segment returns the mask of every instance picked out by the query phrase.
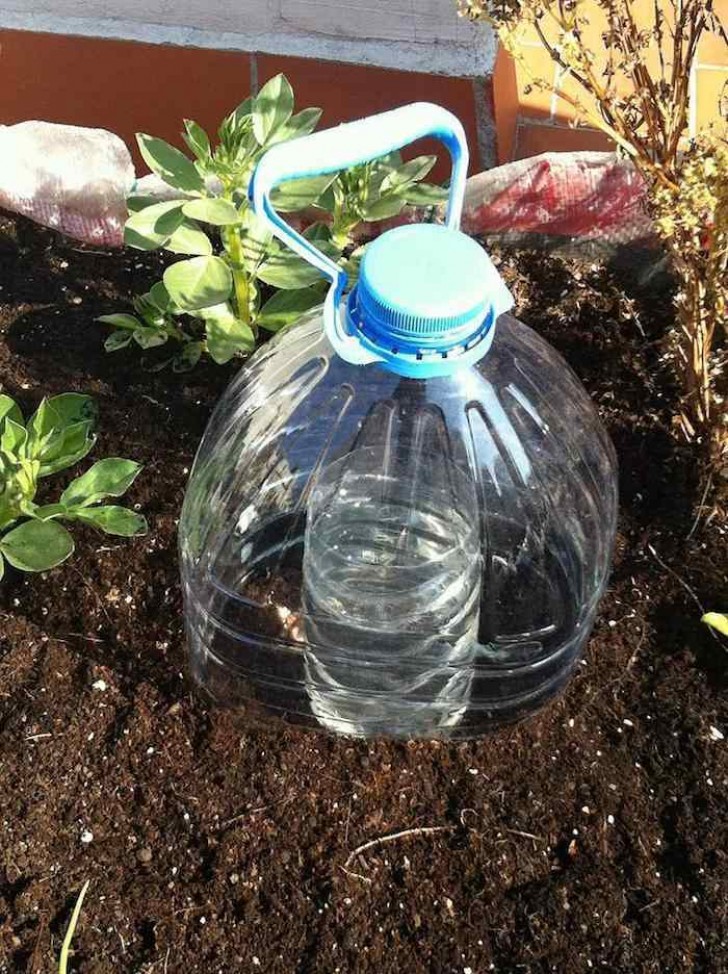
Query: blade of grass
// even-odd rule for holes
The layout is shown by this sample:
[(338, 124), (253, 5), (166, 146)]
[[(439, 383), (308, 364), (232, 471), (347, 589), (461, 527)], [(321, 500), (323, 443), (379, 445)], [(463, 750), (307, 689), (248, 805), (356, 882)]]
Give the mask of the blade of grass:
[(61, 951), (59, 962), (58, 974), (68, 974), (68, 962), (71, 945), (80, 914), (85, 896), (91, 880), (87, 880), (84, 884), (79, 894), (66, 932)]

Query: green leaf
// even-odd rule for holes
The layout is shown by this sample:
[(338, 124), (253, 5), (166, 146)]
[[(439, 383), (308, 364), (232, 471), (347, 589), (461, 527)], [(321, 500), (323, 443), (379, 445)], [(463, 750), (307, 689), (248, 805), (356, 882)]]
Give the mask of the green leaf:
[(246, 161), (250, 162), (250, 154), (258, 148), (252, 129), (252, 118), (250, 113), (252, 109), (253, 99), (249, 97), (224, 119), (218, 130), (219, 144), (213, 155), (218, 175), (226, 174), (233, 175), (239, 172), (238, 165)]
[(334, 173), (286, 181), (275, 188), (271, 195), (271, 200), (275, 209), (281, 212), (293, 212), (303, 209), (317, 201), (337, 177), (338, 173)]
[(210, 141), (204, 129), (196, 122), (190, 119), (184, 119), (185, 132), (183, 138), (190, 149), (200, 161), (205, 161), (210, 158), (211, 152)]
[(30, 520), (15, 528), (0, 538), (0, 551), (11, 565), (20, 570), (28, 572), (36, 572), (45, 571), (55, 567), (71, 555), (74, 549), (73, 539), (70, 534), (62, 525), (52, 520)]
[(92, 431), (96, 424), (97, 412), (94, 401), (88, 396), (73, 393), (66, 393), (43, 401), (28, 424), (29, 437), (27, 447), (28, 457), (41, 461), (39, 476), (44, 477), (70, 466), (79, 460), (89, 452), (96, 440)]
[(105, 351), (111, 353), (122, 349), (129, 346), (133, 337), (132, 333), (120, 330), (114, 332), (105, 339), (104, 346)]
[(274, 294), (263, 306), (256, 320), (257, 324), (266, 330), (276, 332), (296, 320), (301, 314), (322, 303), (323, 297), (320, 291), (313, 287), (296, 290), (282, 290)]
[(121, 329), (125, 329), (133, 331), (143, 326), (141, 321), (133, 315), (122, 313), (116, 313), (114, 314), (103, 315), (96, 318), (99, 322), (112, 325), (117, 328)]
[(164, 325), (164, 314), (151, 299), (149, 292), (138, 296), (133, 299), (134, 309), (137, 314), (141, 316), (144, 325), (152, 327), (159, 327)]
[(185, 220), (164, 245), (165, 249), (173, 253), (206, 256), (211, 255), (213, 250), (211, 242), (207, 236), (201, 229)]
[(31, 418), (28, 427), (34, 440), (39, 439), (52, 431), (56, 432), (81, 422), (88, 421), (94, 426), (98, 417), (98, 411), (91, 396), (84, 396), (76, 392), (66, 392), (59, 396), (53, 396), (49, 399), (44, 399)]
[[(63, 426), (69, 426), (88, 419), (94, 426), (98, 418), (98, 410), (92, 397), (84, 394), (72, 393), (65, 393), (48, 398), (45, 402), (47, 407), (54, 414), (47, 417), (46, 422), (53, 422), (53, 427), (44, 426), (43, 429), (57, 428), (56, 424)], [(38, 416), (39, 409), (34, 416), (31, 422)]]
[(40, 520), (45, 520), (60, 516), (66, 513), (66, 509), (64, 505), (60, 503), (53, 503), (36, 507), (33, 513), (33, 517)]
[(405, 199), (408, 204), (416, 206), (430, 206), (437, 205), (447, 200), (448, 196), (448, 190), (436, 185), (425, 183), (415, 184), (405, 189), (403, 194)]
[(147, 534), (148, 528), (146, 520), (142, 515), (120, 506), (110, 505), (106, 506), (76, 509), (71, 516), (75, 519), (91, 524), (108, 534), (126, 537), (132, 537)]
[(202, 308), (189, 313), (195, 317), (204, 320), (214, 320), (223, 326), (232, 326), (238, 321), (229, 302), (221, 302), (223, 303)]
[(221, 315), (208, 317), (206, 321), (207, 349), (210, 355), (217, 364), (224, 364), (240, 352), (251, 352), (255, 346), (255, 339), (254, 334), (250, 326), (237, 319), (233, 315), (219, 314)]
[(159, 202), (158, 198), (152, 196), (136, 195), (129, 195), (126, 200), (127, 209), (130, 214), (138, 212), (149, 206), (155, 205)]
[(161, 177), (168, 185), (186, 192), (200, 192), (204, 190), (204, 181), (191, 161), (179, 150), (162, 140), (142, 133), (137, 133), (137, 141), (141, 155), (151, 170)]
[(83, 474), (71, 482), (61, 495), (60, 502), (68, 507), (75, 505), (85, 506), (98, 501), (108, 496), (120, 497), (128, 490), (142, 468), (140, 463), (120, 458), (106, 458), (95, 463)]
[(391, 171), (383, 180), (379, 189), (382, 195), (392, 192), (399, 192), (406, 187), (425, 178), (431, 170), (437, 160), (437, 156), (420, 156), (401, 165)]
[(189, 371), (194, 368), (200, 359), (203, 348), (203, 343), (196, 341), (186, 343), (181, 351), (172, 361), (172, 367), (173, 371), (179, 373)]
[(0, 453), (0, 483), (2, 487), (0, 494), (0, 534), (14, 521), (21, 515), (20, 507), (33, 502), (28, 499), (33, 497), (36, 492), (32, 469), (23, 471), (17, 458), (9, 458)]
[(282, 73), (267, 81), (254, 100), (253, 111), (253, 130), (257, 141), (261, 146), (265, 144), (271, 134), (288, 121), (292, 114), (294, 102), (294, 97), (292, 89), (287, 79)]
[(163, 282), (159, 281), (153, 285), (147, 295), (151, 301), (160, 311), (164, 311), (168, 310), (170, 303), (170, 299), (169, 294)]
[(0, 582), (3, 579), (5, 571), (5, 561), (1, 553), (0, 554)]
[(162, 245), (140, 234), (131, 228), (125, 227), (124, 232), (124, 244), (125, 246), (144, 251), (151, 251), (157, 249)]
[(316, 207), (323, 210), (328, 213), (333, 214), (335, 210), (337, 201), (335, 189), (337, 185), (335, 181), (323, 192), (316, 202)]
[(728, 615), (716, 612), (708, 612), (702, 616), (701, 621), (717, 631), (723, 635), (728, 636)]
[(363, 217), (366, 222), (372, 222), (393, 217), (399, 214), (405, 205), (404, 197), (394, 196), (382, 198), (366, 205), (363, 210)]
[(257, 277), (266, 283), (277, 288), (287, 290), (294, 290), (307, 287), (321, 280), (321, 273), (310, 264), (291, 252), (283, 251), (270, 257), (258, 268)]
[(229, 268), (223, 260), (215, 256), (198, 256), (172, 265), (165, 270), (163, 280), (172, 301), (183, 311), (198, 309), (221, 303), (227, 300), (232, 288), (232, 276)]
[(183, 220), (181, 211), (184, 204), (180, 201), (166, 201), (150, 207), (138, 214), (134, 214), (127, 222), (135, 221), (142, 221), (142, 218), (152, 214), (150, 218), (153, 230), (162, 234), (168, 235), (173, 233)]
[(338, 260), (341, 255), (341, 248), (335, 244), (332, 239), (332, 227), (324, 222), (317, 222), (312, 224), (303, 231), (303, 235), (305, 239), (315, 244), (320, 251), (333, 260)]
[(376, 160), (375, 164), (383, 167), (386, 169), (393, 169), (398, 168), (403, 164), (403, 160), (399, 150), (395, 150), (388, 153)]
[(158, 347), (165, 344), (169, 337), (165, 332), (153, 327), (143, 327), (136, 330), (133, 334), (134, 341), (143, 349)]
[(240, 222), (240, 216), (234, 205), (223, 198), (200, 198), (188, 202), (183, 205), (183, 211), (186, 217), (218, 226), (232, 225)]
[(252, 112), (254, 99), (252, 96), (248, 96), (232, 112), (229, 117), (230, 118), (239, 123), (250, 116)]
[(237, 354), (237, 348), (235, 344), (226, 340), (225, 338), (220, 338), (214, 334), (214, 330), (211, 328), (207, 338), (207, 347), (208, 353), (215, 363), (219, 365), (223, 365), (230, 361)]
[(25, 444), (28, 434), (25, 426), (17, 422), (9, 416), (6, 416), (2, 429), (2, 435), (0, 435), (0, 448), (7, 454), (13, 456), (17, 456), (21, 447)]
[(0, 424), (7, 417), (19, 424), (23, 424), (23, 418), (21, 410), (12, 398), (4, 394), (0, 394)]
[(42, 458), (39, 473), (39, 477), (46, 477), (72, 466), (88, 454), (95, 444), (96, 436), (92, 431), (91, 422), (83, 421), (64, 429), (58, 436), (50, 436), (47, 447), (42, 451)]
[(314, 131), (322, 115), (322, 108), (310, 107), (292, 116), (269, 137), (267, 145), (272, 145), (307, 135)]
[(332, 235), (332, 230), (329, 224), (319, 221), (309, 225), (303, 232), (303, 236), (308, 240), (314, 242), (326, 242), (331, 241)]
[(252, 274), (267, 254), (273, 241), (272, 234), (263, 220), (247, 208), (241, 212), (241, 227), (240, 232), (244, 265), (247, 271)]
[(164, 245), (180, 224), (184, 218), (182, 211), (183, 202), (178, 200), (157, 203), (132, 214), (126, 222), (124, 230), (124, 241), (127, 246), (131, 246), (137, 249), (152, 250)]
[[(10, 511), (9, 505), (0, 502), (0, 536), (2, 535), (2, 531), (6, 529), (12, 522), (16, 520), (17, 515), (17, 511), (14, 507), (12, 511)], [(2, 554), (0, 550), (0, 559), (2, 558)]]

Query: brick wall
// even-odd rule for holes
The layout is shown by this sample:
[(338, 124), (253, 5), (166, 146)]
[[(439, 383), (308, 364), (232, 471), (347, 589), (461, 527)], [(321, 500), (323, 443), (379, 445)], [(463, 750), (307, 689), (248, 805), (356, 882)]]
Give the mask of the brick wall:
[[(108, 129), (120, 135), (132, 150), (139, 168), (143, 165), (136, 149), (135, 132), (148, 132), (184, 147), (180, 134), (183, 118), (194, 118), (212, 134), (223, 117), (266, 80), (282, 70), (290, 78), (299, 108), (311, 105), (323, 108), (322, 128), (418, 100), (432, 100), (450, 109), (463, 121), (471, 149), (471, 168), (475, 172), (492, 163), (492, 127), (489, 114), (491, 99), (481, 80), (282, 55), (262, 54), (15, 31), (0, 31), (0, 122), (10, 124), (31, 118)], [(449, 170), (443, 157), (435, 174), (444, 179)], [(417, 150), (438, 151), (437, 144), (424, 144)]]
[[(576, 95), (578, 88), (553, 62), (543, 48), (535, 32), (529, 29), (523, 31), (519, 44), (521, 57), (514, 61), (503, 49), (499, 50), (494, 71), (494, 95), (499, 161), (504, 162), (548, 151), (569, 151), (583, 149), (611, 149), (614, 145), (599, 131), (574, 125), (575, 113), (571, 105), (557, 95), (559, 91)], [(718, 119), (721, 93), (728, 94), (728, 48), (722, 40), (710, 34), (702, 40), (690, 82), (691, 107), (690, 120), (690, 136)], [(587, 9), (593, 28), (584, 35), (592, 51), (597, 52), (603, 48), (602, 34), (606, 25), (600, 21), (598, 8), (594, 5)], [(632, 8), (636, 16), (652, 22), (654, 0), (636, 0)], [(714, 0), (714, 8), (728, 29), (728, 0)], [(554, 90), (546, 92), (530, 85), (534, 78), (544, 79)]]
[[(180, 144), (181, 119), (192, 116), (211, 132), (230, 109), (279, 70), (292, 80), (299, 106), (316, 105), (324, 109), (324, 127), (417, 100), (432, 100), (452, 109), (462, 120), (469, 137), (473, 170), (546, 151), (613, 148), (601, 132), (574, 125), (574, 111), (557, 93), (574, 85), (551, 62), (534, 35), (524, 32), (521, 48), (526, 68), (496, 46), (491, 31), (459, 21), (453, 0), (373, 0), (365, 6), (355, 0), (222, 0), (218, 3), (189, 0), (152, 6), (141, 0), (116, 0), (110, 17), (111, 0), (48, 0), (39, 8), (30, 0), (3, 0), (0, 26), (39, 26), (39, 30), (0, 29), (0, 124), (33, 118), (112, 129), (136, 152), (134, 133), (143, 130)], [(703, 40), (691, 81), (691, 134), (715, 118), (720, 95), (728, 81), (728, 49), (714, 37)], [(556, 86), (556, 93), (528, 89), (534, 75)], [(601, 26), (597, 22), (591, 39), (594, 51), (602, 47)], [(728, 0), (714, 0), (717, 10), (728, 24)], [(635, 9), (651, 10), (654, 0), (635, 0)], [(443, 160), (434, 174), (443, 178), (448, 170)]]

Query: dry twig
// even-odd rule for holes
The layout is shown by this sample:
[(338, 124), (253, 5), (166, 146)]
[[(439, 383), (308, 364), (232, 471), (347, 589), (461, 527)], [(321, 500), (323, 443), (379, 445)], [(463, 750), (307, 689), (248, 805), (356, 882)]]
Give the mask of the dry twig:
[(372, 879), (349, 869), (356, 857), (371, 849), (406, 838), (454, 831), (458, 827), (453, 825), (431, 826), (414, 827), (406, 829), (370, 840), (355, 848), (348, 856), (344, 864), (341, 868), (348, 875), (370, 884)]
[[(707, 32), (728, 44), (728, 33), (712, 3), (701, 0), (656, 0), (651, 9), (628, 0), (593, 0), (588, 4), (563, 0), (457, 0), (463, 16), (490, 21), (532, 88), (548, 92), (572, 108), (576, 121), (601, 130), (628, 156), (645, 181), (657, 232), (666, 248), (679, 284), (676, 300), (676, 326), (671, 332), (676, 371), (684, 389), (675, 420), (688, 440), (701, 440), (709, 449), (715, 470), (728, 465), (728, 433), (721, 380), (726, 378), (721, 356), (728, 305), (728, 131), (725, 127), (690, 131), (690, 84), (700, 41)], [(535, 75), (531, 47), (522, 45), (523, 31), (530, 29), (559, 71), (556, 82), (553, 73)], [(595, 52), (593, 36), (600, 32), (603, 45)]]

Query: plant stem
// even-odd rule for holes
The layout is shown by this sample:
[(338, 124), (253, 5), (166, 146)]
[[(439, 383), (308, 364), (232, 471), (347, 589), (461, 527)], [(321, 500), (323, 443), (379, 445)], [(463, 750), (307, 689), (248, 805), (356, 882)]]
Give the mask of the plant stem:
[(67, 974), (71, 945), (85, 897), (91, 881), (87, 880), (84, 884), (79, 894), (63, 941), (58, 970), (60, 974)]
[(246, 324), (256, 330), (251, 321), (250, 310), (250, 293), (248, 276), (244, 266), (240, 229), (238, 224), (225, 229), (224, 240), (229, 259), (234, 287), (234, 297), (236, 308), (236, 316)]
[(335, 224), (332, 228), (332, 233), (331, 242), (342, 254), (352, 242), (350, 235), (352, 230), (356, 223), (344, 223), (337, 228)]
[(180, 342), (185, 342), (191, 340), (181, 326), (164, 322), (164, 325), (154, 325), (155, 329), (164, 333), (169, 337)]
[(331, 236), (331, 242), (342, 253), (352, 243), (351, 232), (360, 222), (358, 214), (362, 201), (348, 198), (351, 191), (346, 182), (346, 174), (342, 176), (342, 189), (334, 183), (334, 207), (332, 215)]

